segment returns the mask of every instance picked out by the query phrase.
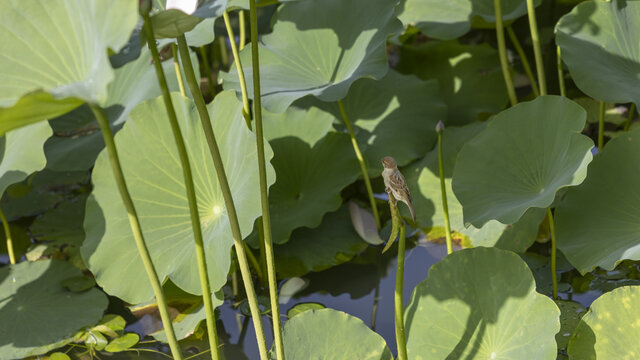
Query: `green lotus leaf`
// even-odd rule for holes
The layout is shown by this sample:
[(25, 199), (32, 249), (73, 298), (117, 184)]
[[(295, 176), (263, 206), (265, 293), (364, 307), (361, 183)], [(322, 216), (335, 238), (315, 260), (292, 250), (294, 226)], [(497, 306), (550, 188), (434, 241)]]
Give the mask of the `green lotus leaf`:
[[(288, 2), (278, 8), (272, 33), (262, 37), (260, 45), (260, 64), (262, 105), (269, 111), (279, 113), (285, 111), (293, 101), (307, 95), (313, 95), (324, 101), (336, 101), (344, 98), (351, 84), (360, 77), (371, 77), (379, 79), (385, 75), (388, 69), (386, 54), (386, 40), (389, 35), (401, 32), (401, 25), (394, 15), (395, 0), (372, 0), (365, 2), (357, 0), (328, 0), (324, 1), (310, 1)], [(253, 89), (250, 46), (239, 52), (244, 68), (249, 96), (253, 97)], [(240, 91), (237, 73), (234, 66), (229, 73), (223, 75), (225, 89), (233, 89)]]
[(86, 196), (80, 196), (61, 203), (53, 209), (49, 210), (34, 220), (29, 229), (31, 238), (34, 243), (33, 249), (38, 245), (38, 252), (40, 256), (52, 256), (55, 258), (66, 258), (77, 267), (82, 269), (86, 268), (80, 254), (80, 248), (85, 237), (83, 226), (86, 202)]
[[(443, 40), (455, 39), (467, 33), (471, 28), (475, 21), (482, 21), (492, 24), (496, 22), (494, 0), (450, 0), (446, 1), (432, 0), (403, 0), (398, 10), (399, 18), (405, 26), (413, 25), (424, 34), (430, 37)], [(526, 2), (518, 0), (501, 0), (502, 17), (503, 21), (513, 20), (527, 14)], [(533, 5), (538, 6), (542, 0), (535, 0)]]
[(640, 74), (640, 49), (637, 45), (640, 41), (640, 1), (615, 1), (587, 1), (575, 6), (571, 12), (563, 16), (556, 26), (557, 42), (562, 51), (562, 58), (567, 66), (576, 85), (586, 94), (601, 101), (612, 102), (629, 102), (640, 103), (640, 89), (637, 84)]
[(437, 79), (440, 85), (441, 93), (448, 110), (445, 124), (450, 125), (463, 125), (478, 120), (479, 116), (485, 113), (497, 113), (507, 105), (508, 97), (500, 65), (497, 51), (486, 44), (482, 45), (463, 45), (455, 41), (446, 41), (440, 42), (432, 41), (416, 46), (403, 45), (397, 69), (403, 73), (412, 73), (425, 80)]
[[(13, 220), (18, 218), (36, 215), (52, 208), (57, 204), (64, 200), (74, 189), (82, 188), (88, 180), (89, 176), (89, 172), (61, 172), (53, 171), (45, 169), (36, 173), (19, 183), (13, 185), (9, 187), (2, 198), (0, 205), (7, 218)], [(25, 193), (14, 194), (11, 190), (16, 187), (24, 188)]]
[[(0, 36), (3, 40), (0, 46), (0, 76), (3, 80), (3, 85), (0, 89), (0, 107), (10, 109), (0, 113), (0, 135), (13, 128), (60, 115), (80, 105), (82, 101), (103, 105), (107, 98), (107, 86), (114, 76), (107, 54), (107, 48), (117, 51), (127, 43), (137, 21), (137, 0), (120, 1), (116, 4), (107, 0), (86, 1), (74, 0), (64, 2), (43, 0), (25, 2), (13, 0), (3, 2), (0, 6)], [(11, 120), (17, 114), (20, 121)], [(50, 93), (52, 97), (42, 94)]]
[(383, 338), (370, 329), (359, 319), (345, 313), (331, 309), (306, 310), (290, 319), (285, 323), (283, 330), (283, 339), (286, 358), (292, 360), (308, 360), (311, 353), (315, 359), (332, 360), (352, 359), (367, 360), (389, 360), (393, 359), (392, 355)]
[(554, 96), (541, 96), (532, 101), (521, 103), (498, 114), (489, 123), (486, 129), (464, 145), (459, 154), (453, 176), (452, 188), (463, 207), (465, 222), (478, 227), (493, 219), (505, 224), (512, 224), (519, 220), (528, 208), (545, 208), (551, 205), (558, 189), (580, 184), (586, 176), (587, 166), (592, 158), (593, 141), (580, 133), (585, 126), (586, 112), (581, 106), (564, 97)]
[(22, 181), (32, 173), (44, 168), (46, 161), (43, 150), (43, 146), (46, 140), (51, 136), (52, 132), (50, 126), (46, 123), (38, 123), (23, 127), (9, 132), (0, 138), (0, 194), (3, 194), (9, 185)]
[(571, 301), (561, 300), (554, 300), (561, 312), (560, 319), (561, 327), (560, 331), (556, 335), (556, 340), (558, 349), (564, 349), (568, 346), (569, 341), (585, 312), (584, 307), (579, 303)]
[[(97, 122), (88, 105), (84, 105), (60, 117), (49, 121), (55, 133), (45, 144), (45, 152), (47, 156), (47, 168), (58, 171), (71, 171), (88, 170), (93, 166), (99, 153), (104, 147), (104, 141)], [(113, 81), (108, 85), (107, 98), (105, 105), (105, 112), (114, 130), (118, 130), (127, 118), (132, 109), (141, 102), (158, 97), (161, 93), (153, 65), (150, 61), (151, 57), (149, 50), (145, 47), (140, 52), (140, 56), (134, 61), (130, 62), (115, 70)], [(164, 61), (163, 68), (170, 91), (179, 91), (175, 68), (172, 61)], [(194, 69), (197, 74), (199, 70), (196, 53), (191, 53), (192, 61), (196, 64)]]
[(610, 141), (589, 167), (589, 175), (582, 185), (569, 191), (563, 201), (556, 208), (558, 246), (572, 264), (583, 274), (598, 266), (611, 270), (624, 259), (640, 260), (640, 230), (638, 223), (640, 212), (636, 198), (640, 193), (637, 184), (640, 179), (639, 163), (640, 159), (640, 128), (626, 133)]
[(118, 352), (123, 351), (137, 344), (140, 339), (138, 334), (132, 333), (127, 333), (122, 336), (115, 339), (110, 342), (104, 349), (108, 352)]
[[(138, 105), (131, 113), (128, 121), (115, 138), (124, 172), (158, 276), (162, 279), (169, 277), (178, 286), (189, 293), (200, 294), (200, 286), (196, 266), (194, 242), (180, 164), (162, 98), (157, 98)], [(140, 303), (153, 299), (153, 293), (137, 251), (125, 209), (121, 202), (106, 154), (103, 150), (97, 159), (92, 178), (94, 189), (88, 201), (84, 224), (86, 236), (81, 252), (86, 264), (96, 276), (96, 280), (109, 294), (117, 296), (130, 303)], [(174, 93), (172, 97), (192, 166), (212, 290), (217, 291), (225, 284), (230, 265), (230, 249), (233, 243), (225, 207), (210, 154), (195, 106), (191, 101)], [(208, 107), (238, 214), (242, 233), (246, 236), (250, 231), (254, 221), (261, 214), (257, 167), (255, 135), (248, 130), (242, 116), (242, 106), (233, 92), (226, 92), (218, 95)], [(275, 182), (272, 167), (267, 166), (268, 186)], [(268, 146), (265, 157), (270, 160), (272, 153)]]
[[(94, 325), (101, 317), (108, 304), (106, 295), (96, 288), (80, 293), (68, 291), (61, 284), (65, 279), (82, 275), (80, 270), (65, 262), (54, 260), (45, 260), (34, 262), (25, 262), (4, 267), (0, 269), (0, 320), (0, 352), (3, 358), (21, 358), (38, 354), (48, 351), (46, 345), (59, 342), (74, 335), (75, 332), (83, 327)], [(33, 333), (37, 328), (37, 336)]]
[(583, 317), (569, 343), (568, 352), (570, 359), (582, 359), (586, 360), (605, 359), (636, 359), (640, 353), (640, 343), (636, 340), (640, 334), (640, 286), (626, 286), (614, 290), (601, 296), (593, 302), (589, 310)]
[[(206, 313), (203, 302), (201, 297), (191, 305), (185, 309), (180, 311), (176, 317), (172, 319), (174, 329), (177, 339), (182, 340), (192, 335), (198, 328), (198, 327), (206, 317)], [(160, 330), (149, 335), (159, 341), (164, 342), (168, 342), (164, 329)], [(223, 303), (222, 295), (213, 294), (211, 295), (213, 307), (216, 308)], [(194, 301), (191, 298), (190, 301)]]
[(319, 303), (299, 303), (287, 311), (287, 316), (289, 319), (306, 311), (312, 310), (323, 309), (327, 308), (323, 305)]
[(535, 281), (526, 264), (514, 253), (500, 249), (479, 247), (457, 251), (431, 267), (427, 279), (418, 284), (414, 290), (409, 304), (405, 312), (408, 358), (413, 359), (544, 359), (556, 359), (555, 335), (560, 328), (559, 310), (551, 299), (535, 292)]
[[(325, 213), (337, 210), (343, 201), (339, 193), (348, 185), (354, 182), (358, 177), (360, 170), (348, 135), (330, 131), (333, 116), (313, 107), (307, 110), (291, 107), (285, 113), (277, 114), (265, 112), (264, 117), (264, 133), (275, 154), (272, 163), (275, 169), (277, 181), (270, 189), (269, 194), (273, 242), (279, 244), (287, 242), (293, 230), (300, 227), (315, 227), (319, 225)], [(254, 236), (247, 240), (254, 244), (258, 244)]]
[[(465, 246), (494, 246), (507, 250), (518, 252), (523, 252), (535, 241), (538, 227), (544, 216), (544, 210), (538, 209), (532, 209), (519, 221), (512, 225), (504, 225), (495, 220), (490, 221), (480, 228), (472, 226), (464, 227), (463, 210), (451, 188), (451, 178), (458, 153), (463, 145), (486, 127), (486, 123), (476, 122), (462, 127), (447, 127), (443, 133), (443, 158), (450, 223), (454, 238), (459, 238)], [(412, 194), (412, 200), (416, 214), (418, 225), (424, 229), (428, 238), (432, 240), (444, 239), (445, 235), (444, 221), (437, 149), (433, 149), (421, 160), (402, 170)], [(406, 217), (410, 215), (406, 207), (400, 206), (401, 213)]]
[[(380, 159), (386, 156), (392, 155), (400, 167), (424, 155), (434, 144), (436, 140), (435, 126), (439, 120), (446, 120), (446, 107), (441, 97), (438, 84), (436, 80), (423, 81), (413, 76), (403, 75), (391, 69), (382, 79), (377, 80), (366, 78), (358, 80), (352, 85), (343, 101), (346, 113), (353, 125), (359, 145), (368, 163), (369, 176), (379, 177), (383, 169)], [(316, 106), (332, 113), (340, 124), (344, 124), (337, 104), (305, 99), (300, 102)], [(340, 129), (347, 133), (346, 126), (342, 125)]]
[(278, 274), (282, 277), (301, 276), (311, 271), (321, 271), (348, 261), (367, 248), (368, 244), (362, 240), (353, 228), (349, 216), (348, 205), (343, 205), (339, 210), (325, 215), (321, 225), (314, 229), (301, 228), (294, 231), (288, 243), (275, 246), (274, 251), (277, 257), (276, 267)]
[(190, 15), (176, 9), (167, 9), (154, 14), (150, 17), (154, 35), (157, 38), (175, 38), (184, 34), (189, 31), (193, 30), (203, 19), (196, 16)]

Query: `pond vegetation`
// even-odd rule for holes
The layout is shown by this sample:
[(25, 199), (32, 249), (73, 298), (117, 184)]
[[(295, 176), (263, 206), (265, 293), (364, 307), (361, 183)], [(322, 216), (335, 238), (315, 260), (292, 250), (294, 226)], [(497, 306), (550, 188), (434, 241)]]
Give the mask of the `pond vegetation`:
[(0, 247), (0, 359), (36, 358), (53, 359), (163, 358), (186, 359), (435, 359), (640, 359), (640, 125), (636, 107), (640, 102), (640, 1), (636, 0), (367, 0), (37, 0), (0, 2), (0, 217), (4, 231)]

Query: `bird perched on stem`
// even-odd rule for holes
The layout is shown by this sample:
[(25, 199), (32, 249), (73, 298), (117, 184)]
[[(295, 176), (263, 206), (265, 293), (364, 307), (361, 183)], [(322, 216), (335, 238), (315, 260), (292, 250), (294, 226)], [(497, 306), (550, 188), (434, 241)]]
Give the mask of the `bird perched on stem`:
[(381, 159), (384, 169), (382, 175), (386, 187), (386, 191), (391, 193), (395, 199), (404, 202), (408, 207), (414, 222), (416, 221), (414, 209), (411, 200), (410, 192), (403, 175), (399, 171), (395, 160), (391, 156), (386, 156)]

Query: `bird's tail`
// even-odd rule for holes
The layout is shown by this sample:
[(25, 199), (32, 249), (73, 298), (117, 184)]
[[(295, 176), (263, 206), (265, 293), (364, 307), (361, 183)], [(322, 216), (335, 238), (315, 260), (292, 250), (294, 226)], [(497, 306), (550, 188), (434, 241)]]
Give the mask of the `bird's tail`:
[(407, 202), (408, 207), (412, 217), (414, 223), (416, 223), (416, 218), (414, 209), (412, 204), (410, 200), (409, 202)]

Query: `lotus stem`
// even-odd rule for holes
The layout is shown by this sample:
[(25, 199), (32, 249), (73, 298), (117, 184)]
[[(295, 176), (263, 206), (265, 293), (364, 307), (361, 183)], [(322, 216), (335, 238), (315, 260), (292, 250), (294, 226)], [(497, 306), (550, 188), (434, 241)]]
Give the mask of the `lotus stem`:
[(511, 106), (517, 105), (517, 99), (513, 82), (510, 71), (506, 53), (506, 49), (502, 17), (501, 0), (494, 0), (494, 6), (496, 21), (496, 32), (500, 62)]
[(557, 48), (557, 66), (560, 94), (561, 96), (566, 97), (566, 90), (564, 77), (561, 53), (561, 49), (558, 45)]
[(597, 141), (598, 147), (598, 152), (602, 151), (603, 150), (604, 142), (604, 126), (605, 110), (606, 106), (605, 102), (601, 101), (599, 104), (599, 114), (598, 137)]
[(629, 109), (628, 116), (625, 123), (624, 127), (624, 131), (628, 131), (630, 127), (632, 121), (635, 114), (636, 107), (635, 103), (631, 103), (631, 105)]
[(239, 38), (239, 50), (243, 49), (246, 43), (246, 31), (245, 18), (245, 14), (244, 10), (240, 10), (238, 14), (239, 20), (239, 27), (240, 31)]
[(143, 235), (135, 207), (127, 187), (124, 175), (122, 170), (113, 136), (108, 119), (102, 108), (93, 104), (89, 104), (91, 109), (99, 124), (103, 136), (112, 170), (119, 191), (124, 205), (127, 212), (131, 228), (136, 245), (156, 298), (160, 315), (171, 351), (174, 359), (182, 360), (182, 354), (176, 338), (171, 319), (162, 289), (162, 286), (155, 269)]
[(177, 45), (174, 43), (171, 44), (173, 58), (173, 62), (176, 75), (178, 83), (180, 94), (184, 97), (186, 97), (186, 93), (185, 91), (184, 84), (181, 71), (180, 70), (179, 60), (178, 56)]
[[(405, 227), (402, 222), (400, 225), (400, 233), (398, 245), (397, 265), (395, 291), (394, 297), (395, 315), (395, 331), (398, 354), (398, 360), (407, 360), (406, 341), (403, 314), (403, 279), (404, 271), (405, 249), (406, 242), (405, 235)], [(397, 207), (395, 211), (398, 211)]]
[(215, 89), (215, 83), (214, 85), (211, 69), (207, 52), (205, 46), (201, 46), (199, 49), (200, 52), (202, 57), (202, 61), (205, 73), (206, 73), (207, 80), (209, 85), (209, 89), (212, 97), (214, 97), (216, 92)]
[(236, 44), (232, 26), (231, 25), (228, 12), (224, 10), (223, 15), (225, 25), (230, 41), (232, 53), (237, 72), (241, 90), (243, 106), (243, 116), (247, 125), (249, 129), (252, 129), (251, 122), (250, 108), (249, 101), (244, 73), (238, 52), (238, 48)]
[(438, 150), (439, 172), (439, 176), (440, 180), (442, 201), (444, 216), (445, 223), (447, 254), (451, 254), (453, 252), (451, 231), (448, 207), (447, 197), (445, 183), (445, 177), (443, 159), (443, 149), (442, 140), (444, 128), (442, 121), (440, 121), (436, 127), (436, 131), (438, 135)]
[[(211, 298), (211, 289), (209, 278), (197, 200), (190, 163), (186, 147), (176, 114), (156, 44), (152, 26), (147, 15), (143, 24), (148, 46), (152, 54), (155, 71), (162, 94), (167, 114), (180, 159), (189, 207), (195, 245), (198, 269), (202, 294), (206, 317), (207, 330), (212, 360), (217, 360), (220, 358), (218, 346), (218, 338), (216, 326), (215, 310)], [(179, 67), (176, 73), (180, 73)]]
[(551, 237), (551, 269), (552, 273), (553, 299), (557, 299), (557, 288), (556, 265), (556, 243), (555, 228), (553, 216), (551, 209), (547, 206), (547, 215)]
[(221, 62), (225, 70), (229, 68), (229, 60), (228, 53), (225, 42), (225, 37), (221, 36), (217, 39), (219, 39), (220, 52), (221, 58)]
[(540, 95), (547, 95), (547, 90), (545, 77), (543, 59), (542, 61), (541, 43), (538, 31), (534, 4), (533, 0), (527, 0), (528, 19), (529, 19), (530, 30), (533, 44), (536, 67), (538, 77), (538, 81), (540, 88)]
[(9, 224), (4, 214), (0, 208), (0, 219), (2, 223), (4, 229), (6, 240), (6, 244), (10, 261), (10, 264), (16, 264), (15, 252), (14, 251), (11, 233)]
[(247, 255), (247, 257), (250, 263), (254, 268), (258, 277), (258, 278), (263, 285), (265, 285), (264, 276), (264, 272), (255, 256), (254, 256), (246, 242), (243, 241), (243, 246)]
[(226, 174), (207, 108), (194, 72), (189, 54), (189, 50), (184, 35), (177, 37), (178, 43), (178, 47), (188, 85), (190, 89), (196, 105), (215, 168), (217, 177), (225, 203), (233, 238), (239, 266), (247, 297), (254, 326), (261, 359), (268, 360), (266, 341), (257, 299), (246, 255), (242, 243), (242, 237), (235, 206)]
[(525, 53), (520, 43), (511, 26), (512, 25), (507, 25), (506, 27), (508, 35), (522, 63), (522, 65), (526, 75), (529, 79), (532, 89), (532, 91), (535, 97), (539, 97), (539, 90), (536, 81)]
[(258, 165), (261, 195), (262, 217), (264, 236), (264, 249), (266, 257), (268, 283), (273, 323), (274, 344), (276, 356), (278, 360), (285, 360), (284, 348), (282, 335), (275, 268), (275, 262), (273, 250), (267, 180), (262, 117), (260, 76), (258, 40), (258, 24), (256, 0), (250, 0), (250, 23), (252, 66), (253, 73), (254, 109), (255, 131), (257, 139)]
[(362, 175), (364, 179), (365, 185), (368, 195), (373, 214), (376, 222), (377, 228), (379, 231), (381, 228), (381, 224), (379, 215), (371, 184), (369, 177), (367, 168), (364, 157), (361, 152), (351, 123), (348, 117), (343, 104), (341, 100), (338, 100), (337, 104), (338, 104), (342, 117), (348, 129), (355, 154), (360, 165)]

